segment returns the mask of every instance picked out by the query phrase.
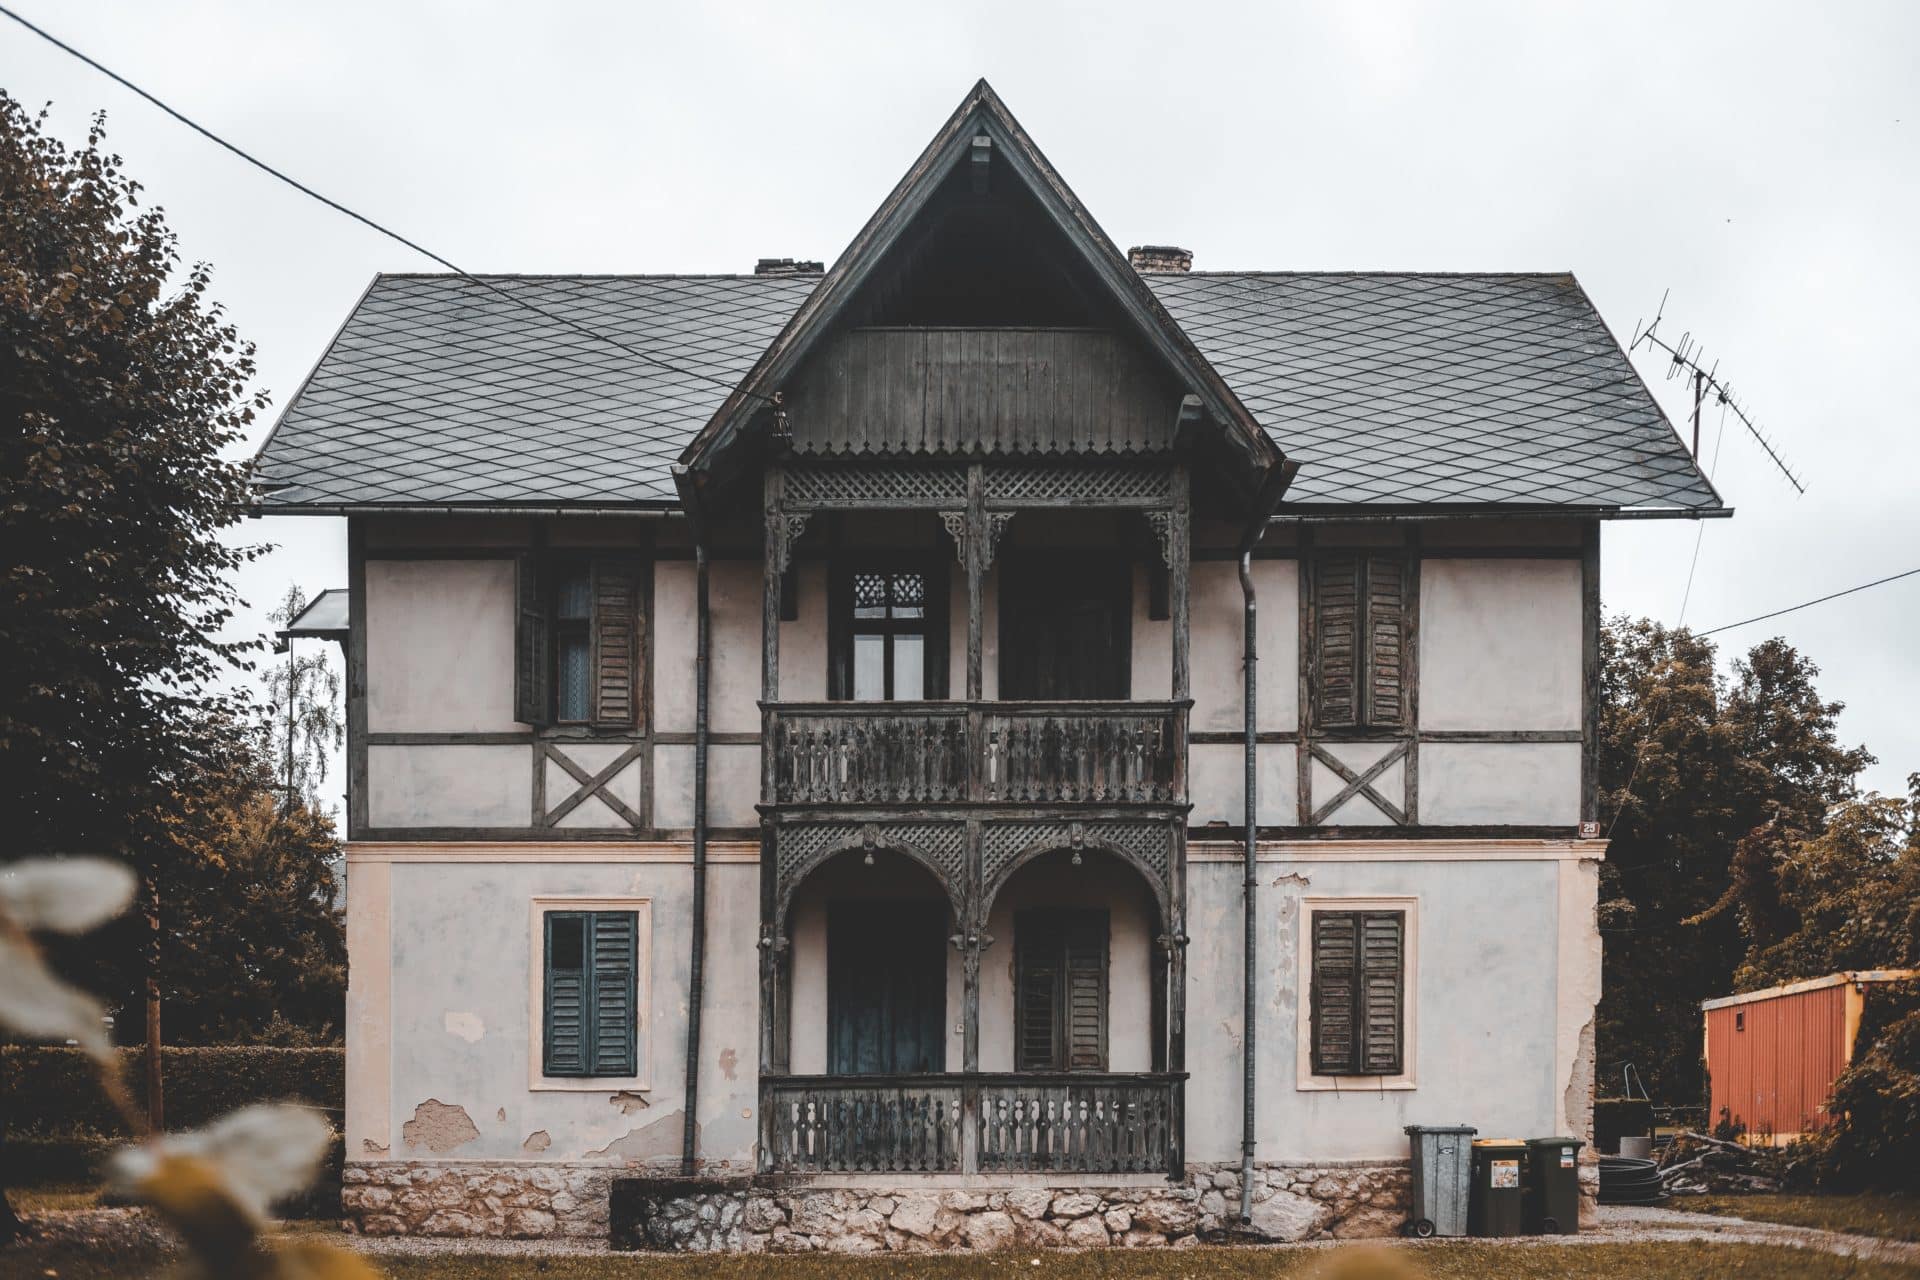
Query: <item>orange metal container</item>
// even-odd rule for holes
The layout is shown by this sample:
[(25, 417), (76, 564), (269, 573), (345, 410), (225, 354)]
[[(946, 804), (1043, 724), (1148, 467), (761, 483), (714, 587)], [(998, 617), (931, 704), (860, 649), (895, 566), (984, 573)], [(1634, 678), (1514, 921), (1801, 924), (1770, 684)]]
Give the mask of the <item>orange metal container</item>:
[(1704, 1003), (1705, 1057), (1710, 1077), (1710, 1123), (1718, 1125), (1724, 1116), (1746, 1129), (1746, 1142), (1779, 1146), (1828, 1123), (1826, 1105), (1834, 1082), (1850, 1062), (1868, 984), (1920, 977), (1920, 970), (1850, 971)]

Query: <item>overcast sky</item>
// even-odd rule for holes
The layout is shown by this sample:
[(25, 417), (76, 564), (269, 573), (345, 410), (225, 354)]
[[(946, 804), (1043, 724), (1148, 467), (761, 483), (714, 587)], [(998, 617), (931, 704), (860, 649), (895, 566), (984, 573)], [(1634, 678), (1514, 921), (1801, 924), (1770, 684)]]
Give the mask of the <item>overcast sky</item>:
[[(1920, 565), (1914, 353), (1920, 346), (1920, 4), (1192, 4), (1188, 3), (648, 4), (7, 0), (23, 14), (257, 155), (473, 271), (735, 272), (764, 256), (834, 258), (978, 76), (986, 76), (1116, 242), (1188, 245), (1199, 269), (1573, 270), (1623, 342), (1671, 290), (1663, 333), (1692, 331), (1808, 484), (1799, 498), (1730, 418), (1713, 479), (1738, 516), (1705, 525), (1685, 622), (1708, 628)], [(261, 378), (279, 407), (296, 388), (375, 271), (431, 269), (431, 263), (263, 176), (18, 27), (0, 20), (0, 84), (31, 107), (51, 101), (55, 131), (78, 141), (93, 109), (109, 111), (110, 141), (180, 233), (186, 255), (214, 263), (217, 294), (258, 349)], [(1719, 637), (1731, 651), (1780, 633), (1821, 664), (1823, 694), (1849, 703), (1840, 728), (1881, 757), (1865, 781), (1889, 791), (1920, 766), (1920, 577)], [(1678, 622), (1698, 525), (1648, 521), (1606, 528), (1604, 606)], [(343, 521), (277, 518), (244, 529), (279, 546), (242, 580), (257, 624), (286, 585), (345, 585)], [(1652, 357), (1635, 359), (1677, 421), (1686, 397)], [(1708, 414), (1705, 455), (1713, 459), (1719, 422)]]

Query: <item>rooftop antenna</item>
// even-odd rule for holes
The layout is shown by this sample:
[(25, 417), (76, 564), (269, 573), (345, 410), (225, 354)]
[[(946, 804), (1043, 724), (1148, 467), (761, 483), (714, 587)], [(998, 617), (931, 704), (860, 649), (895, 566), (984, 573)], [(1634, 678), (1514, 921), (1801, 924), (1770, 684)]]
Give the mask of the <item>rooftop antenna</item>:
[(1667, 353), (1667, 378), (1683, 377), (1691, 381), (1693, 401), (1691, 417), (1693, 455), (1697, 460), (1700, 453), (1701, 410), (1704, 402), (1710, 397), (1726, 410), (1731, 412), (1757, 442), (1797, 493), (1804, 494), (1804, 485), (1735, 397), (1732, 387), (1717, 378), (1717, 359), (1711, 367), (1704, 364), (1704, 348), (1692, 339), (1690, 332), (1683, 333), (1675, 342), (1669, 342), (1658, 333), (1670, 291), (1666, 291), (1654, 320), (1642, 330), (1637, 325), (1629, 353), (1644, 345)]

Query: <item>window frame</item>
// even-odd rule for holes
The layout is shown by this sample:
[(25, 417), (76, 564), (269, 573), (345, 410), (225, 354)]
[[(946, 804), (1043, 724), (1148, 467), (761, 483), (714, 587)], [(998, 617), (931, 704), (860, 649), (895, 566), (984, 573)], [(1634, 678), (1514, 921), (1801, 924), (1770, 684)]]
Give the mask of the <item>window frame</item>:
[[(1417, 647), (1420, 583), (1418, 556), (1407, 546), (1316, 546), (1307, 558), (1305, 630), (1302, 658), (1307, 670), (1307, 717), (1315, 734), (1327, 737), (1405, 735), (1413, 732), (1417, 721), (1419, 670)], [(1354, 715), (1352, 724), (1326, 724), (1325, 710), (1325, 667), (1322, 654), (1322, 614), (1328, 561), (1347, 556), (1358, 561), (1354, 627), (1353, 691)], [(1383, 560), (1398, 562), (1401, 579), (1401, 604), (1398, 626), (1401, 661), (1400, 684), (1402, 709), (1398, 718), (1384, 722), (1376, 719), (1373, 694), (1374, 642), (1372, 619), (1374, 607), (1374, 562)]]
[[(1418, 1088), (1419, 897), (1406, 896), (1302, 897), (1297, 904), (1296, 1091), (1316, 1092), (1411, 1090)], [(1313, 1057), (1313, 916), (1322, 912), (1398, 912), (1403, 916), (1401, 986), (1401, 1071), (1394, 1074), (1324, 1074), (1315, 1072)]]
[[(591, 1092), (623, 1091), (644, 1092), (652, 1089), (650, 1056), (652, 899), (648, 897), (585, 897), (543, 895), (530, 898), (529, 921), (528, 1058), (528, 1091)], [(635, 914), (634, 1001), (635, 1073), (631, 1076), (550, 1076), (545, 1074), (546, 916), (550, 913), (628, 912)]]
[[(598, 657), (596, 640), (598, 608), (593, 559), (589, 554), (551, 554), (546, 564), (547, 595), (549, 719), (552, 725), (570, 728), (591, 727), (597, 721), (593, 675)], [(585, 640), (588, 670), (587, 704), (583, 716), (569, 717), (562, 715), (562, 650), (564, 642), (571, 637)], [(586, 612), (578, 618), (561, 615), (561, 602), (565, 580), (576, 575), (584, 576), (586, 587)]]
[[(1063, 1074), (1099, 1074), (1109, 1072), (1111, 1060), (1113, 913), (1106, 907), (1036, 906), (1014, 912), (1014, 959), (1013, 1066), (1016, 1073)], [(1068, 1004), (1071, 998), (1066, 951), (1072, 923), (1076, 917), (1100, 921), (1100, 1016), (1097, 1066), (1076, 1068), (1071, 1065), (1073, 1051)], [(1034, 924), (1044, 923), (1058, 974), (1051, 1016), (1056, 1064), (1044, 1067), (1021, 1066), (1020, 1055), (1027, 986), (1026, 978)]]
[[(945, 557), (931, 552), (841, 551), (830, 561), (828, 593), (827, 698), (835, 702), (854, 702), (855, 673), (854, 666), (858, 635), (918, 635), (922, 640), (922, 698), (908, 701), (939, 701), (948, 700), (950, 625), (949, 586)], [(921, 573), (926, 586), (920, 619), (864, 619), (855, 617), (855, 579), (862, 573)], [(892, 683), (892, 644), (886, 646), (884, 682), (890, 694)], [(890, 696), (876, 700), (864, 700), (872, 706), (898, 700)]]
[[(550, 547), (538, 538), (533, 547), (515, 552), (514, 717), (541, 737), (635, 739), (651, 734), (654, 588), (654, 558), (649, 549), (592, 545)], [(588, 668), (588, 702), (584, 718), (561, 718), (561, 640), (567, 633), (585, 634)], [(584, 618), (559, 618), (562, 578), (584, 572), (588, 596)], [(622, 661), (618, 649), (606, 649), (612, 628), (624, 632), (627, 647)], [(624, 619), (610, 605), (624, 593), (632, 608)], [(617, 706), (622, 697), (627, 704), (624, 716)]]

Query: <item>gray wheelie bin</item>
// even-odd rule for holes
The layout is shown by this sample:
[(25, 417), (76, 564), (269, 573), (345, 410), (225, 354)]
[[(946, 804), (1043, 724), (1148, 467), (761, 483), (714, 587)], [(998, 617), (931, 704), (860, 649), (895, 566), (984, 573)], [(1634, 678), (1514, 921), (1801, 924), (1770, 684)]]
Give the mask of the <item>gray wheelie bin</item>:
[(1477, 1130), (1469, 1125), (1435, 1126), (1409, 1125), (1404, 1129), (1410, 1140), (1412, 1159), (1412, 1190), (1410, 1216), (1405, 1228), (1406, 1233), (1421, 1238), (1440, 1236), (1463, 1236), (1467, 1233), (1471, 1169), (1471, 1141)]

